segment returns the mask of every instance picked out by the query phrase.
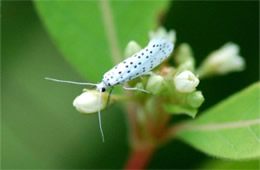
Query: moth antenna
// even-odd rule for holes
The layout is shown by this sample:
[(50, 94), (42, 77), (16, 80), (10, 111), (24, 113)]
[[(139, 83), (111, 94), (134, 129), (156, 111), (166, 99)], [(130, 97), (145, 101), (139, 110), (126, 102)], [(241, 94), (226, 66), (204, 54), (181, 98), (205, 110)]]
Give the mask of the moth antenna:
[(71, 84), (84, 85), (97, 86), (97, 84), (91, 83), (81, 82), (77, 82), (65, 80), (61, 80), (47, 77), (45, 77), (46, 80), (55, 81), (56, 82), (67, 83)]
[(104, 135), (102, 127), (101, 114), (100, 110), (101, 100), (102, 89), (100, 89), (99, 92), (98, 109), (98, 113), (99, 123), (100, 130), (102, 137), (102, 142), (104, 143), (105, 142), (104, 139)]

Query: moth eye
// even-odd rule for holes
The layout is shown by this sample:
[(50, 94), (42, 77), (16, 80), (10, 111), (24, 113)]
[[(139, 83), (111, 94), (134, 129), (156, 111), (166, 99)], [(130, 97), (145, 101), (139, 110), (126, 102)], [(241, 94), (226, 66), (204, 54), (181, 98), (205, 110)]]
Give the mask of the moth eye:
[(104, 92), (107, 90), (104, 88), (102, 88), (101, 91)]

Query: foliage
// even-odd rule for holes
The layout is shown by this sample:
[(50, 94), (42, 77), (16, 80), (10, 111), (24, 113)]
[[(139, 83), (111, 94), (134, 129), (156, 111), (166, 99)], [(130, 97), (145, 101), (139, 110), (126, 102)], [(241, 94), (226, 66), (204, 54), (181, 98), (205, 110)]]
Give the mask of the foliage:
[(260, 130), (259, 107), (259, 90), (260, 84), (256, 83), (246, 89), (232, 96), (224, 101), (201, 114), (202, 115), (195, 120), (186, 123), (184, 129), (179, 132), (178, 137), (183, 140), (200, 150), (208, 154), (221, 158), (225, 158), (237, 160), (259, 158), (260, 154), (260, 148), (259, 144), (260, 140), (260, 135), (259, 128)]
[[(104, 145), (98, 142), (99, 138), (96, 115), (84, 116), (75, 113), (71, 104), (73, 99), (81, 92), (81, 87), (57, 85), (42, 80), (44, 76), (62, 75), (64, 79), (71, 77), (76, 80), (81, 78), (73, 71), (77, 71), (91, 82), (100, 81), (103, 73), (122, 60), (125, 47), (130, 40), (136, 40), (142, 47), (148, 42), (147, 32), (164, 22), (165, 9), (169, 6), (169, 1), (127, 1), (123, 3), (119, 1), (104, 2), (90, 1), (55, 1), (51, 2), (43, 1), (35, 1), (35, 6), (55, 43), (62, 54), (73, 67), (72, 69), (59, 57), (37, 19), (29, 12), (25, 8), (25, 15), (19, 13), (24, 6), (19, 6), (15, 8), (6, 8), (4, 17), (8, 10), (12, 18), (3, 19), (3, 59), (3, 97), (2, 146), (1, 150), (2, 158), (2, 168), (34, 168), (111, 168), (116, 169), (121, 168), (125, 158), (126, 148), (125, 144), (126, 132), (122, 109), (115, 106), (104, 111), (105, 129), (108, 139)], [(255, 84), (247, 89), (238, 93), (203, 112), (198, 112), (198, 108), (204, 100), (201, 91), (206, 94), (206, 106), (202, 110), (229, 94), (256, 80), (251, 78), (257, 74), (250, 74), (246, 72), (240, 82), (237, 86), (228, 86), (219, 79), (212, 79), (219, 89), (215, 89), (208, 85), (208, 79), (198, 86), (201, 98), (196, 102), (191, 102), (197, 97), (179, 94), (172, 98), (177, 100), (184, 99), (181, 104), (173, 100), (159, 108), (167, 118), (173, 117), (173, 124), (168, 124), (169, 136), (160, 136), (160, 140), (165, 137), (166, 141), (177, 137), (207, 155), (221, 158), (206, 164), (205, 169), (217, 169), (224, 168), (237, 169), (242, 168), (246, 169), (259, 168), (258, 161), (241, 162), (245, 159), (250, 160), (259, 157), (259, 109), (257, 109), (259, 98), (259, 84)], [(200, 25), (195, 16), (202, 11), (191, 16), (193, 6), (189, 9), (187, 5), (183, 7), (176, 2), (173, 6), (181, 24), (172, 17), (167, 18), (168, 24), (171, 20), (178, 32), (184, 31), (183, 35), (193, 34), (188, 41), (196, 39), (196, 35), (202, 36), (200, 43), (191, 43), (195, 53), (190, 53), (191, 47), (187, 43), (177, 46), (181, 52), (178, 59), (176, 50), (174, 55), (179, 72), (188, 69), (196, 73), (194, 55), (196, 53), (196, 60), (206, 52), (207, 44), (215, 48), (218, 43), (223, 43), (223, 39), (214, 37), (212, 43), (206, 42), (196, 26), (201, 27), (203, 34), (208, 25)], [(125, 102), (127, 108), (127, 112), (135, 110), (133, 115), (137, 114), (139, 133), (147, 134), (146, 124), (140, 128), (147, 115), (156, 120), (156, 115), (160, 99), (161, 89), (151, 97), (138, 93), (130, 94), (138, 100), (136, 105), (129, 101)], [(247, 51), (252, 49), (256, 43), (247, 40), (241, 35), (242, 42), (246, 42), (248, 48), (240, 48), (247, 61), (255, 54)], [(147, 155), (151, 154), (159, 145), (148, 152), (144, 150), (159, 141), (150, 140), (146, 143), (138, 143)], [(159, 155), (165, 160), (170, 159), (171, 167), (175, 167), (177, 159), (172, 157), (176, 152), (165, 155)], [(194, 165), (188, 155), (182, 161), (184, 167)], [(183, 20), (184, 12), (178, 12), (178, 8), (189, 15), (190, 20)], [(251, 64), (247, 64), (247, 69), (254, 73), (256, 69)], [(136, 149), (131, 136), (133, 131), (129, 131), (131, 146)], [(240, 161), (233, 163), (226, 163), (223, 158)], [(248, 33), (243, 28), (244, 36), (249, 37), (252, 27)], [(231, 39), (227, 36), (216, 34), (238, 43), (237, 39)], [(186, 59), (191, 60), (182, 65), (182, 59)], [(244, 23), (245, 18), (241, 17), (238, 22)], [(157, 132), (152, 126), (148, 132)], [(178, 124), (179, 118), (187, 120)], [(127, 120), (131, 126), (131, 120), (128, 114)], [(209, 96), (209, 91), (218, 94)], [(189, 153), (194, 151), (190, 148), (186, 148)], [(188, 24), (188, 32), (185, 28), (184, 24)], [(196, 154), (195, 162), (200, 159)], [(168, 165), (163, 165), (158, 161), (159, 167)], [(211, 157), (203, 159), (204, 163)], [(234, 77), (235, 74), (226, 78), (228, 79)], [(183, 116), (179, 114), (186, 114), (190, 116)], [(144, 78), (144, 83), (149, 78)], [(174, 88), (171, 93), (176, 93)], [(220, 23), (224, 25), (222, 18)], [(164, 143), (165, 139), (158, 144)], [(154, 124), (148, 125), (157, 125), (155, 120)], [(165, 147), (170, 148), (171, 144)], [(229, 6), (225, 1), (225, 6)], [(147, 157), (148, 162), (151, 157)], [(221, 30), (221, 34), (225, 31)]]

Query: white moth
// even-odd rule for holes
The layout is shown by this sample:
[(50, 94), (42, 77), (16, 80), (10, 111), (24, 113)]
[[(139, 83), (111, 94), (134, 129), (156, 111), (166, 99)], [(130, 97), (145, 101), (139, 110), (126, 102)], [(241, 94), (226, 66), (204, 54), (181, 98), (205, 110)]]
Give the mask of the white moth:
[[(98, 105), (100, 105), (101, 99), (101, 92), (105, 92), (108, 87), (113, 88), (115, 85), (122, 84), (136, 78), (144, 75), (148, 75), (152, 74), (151, 70), (157, 66), (170, 56), (172, 52), (174, 47), (173, 43), (168, 40), (164, 38), (153, 38), (148, 44), (145, 48), (136, 53), (132, 56), (126, 59), (122, 62), (118, 64), (110, 70), (104, 74), (101, 82), (97, 84), (92, 83), (78, 82), (54, 79), (50, 78), (45, 79), (54, 81), (74, 84), (85, 85), (95, 86), (99, 92), (99, 101)], [(100, 109), (100, 106), (98, 111), (99, 121), (99, 125), (102, 137), (104, 143), (104, 136), (102, 128)], [(128, 88), (124, 86), (122, 87), (126, 90), (137, 90), (149, 93), (149, 92), (143, 89), (133, 88)]]

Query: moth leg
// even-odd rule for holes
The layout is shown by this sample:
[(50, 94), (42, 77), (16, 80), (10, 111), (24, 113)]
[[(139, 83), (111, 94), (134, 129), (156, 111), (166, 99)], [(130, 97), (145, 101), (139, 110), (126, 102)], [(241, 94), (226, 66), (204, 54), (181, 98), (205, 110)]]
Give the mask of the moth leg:
[(157, 74), (151, 71), (148, 72), (141, 75), (144, 76), (148, 76), (157, 75)]
[(143, 81), (143, 76), (150, 76), (155, 75), (157, 74), (151, 71), (150, 71), (146, 73), (145, 73), (141, 76), (140, 77)]
[(107, 101), (106, 106), (107, 107), (108, 106), (110, 101), (110, 97), (114, 88), (112, 87), (110, 91), (109, 92)]
[(150, 93), (151, 92), (143, 89), (137, 88), (131, 88), (125, 87), (123, 84), (123, 89), (128, 90), (134, 90), (144, 92), (146, 93)]
[(157, 74), (151, 71), (148, 72), (143, 74), (144, 75), (148, 75), (153, 76), (151, 75), (155, 75)]

